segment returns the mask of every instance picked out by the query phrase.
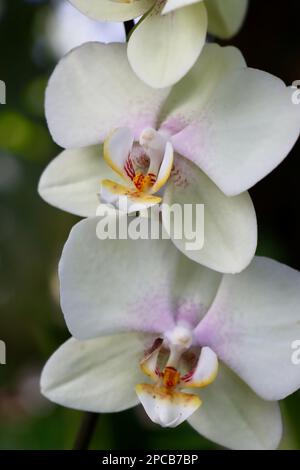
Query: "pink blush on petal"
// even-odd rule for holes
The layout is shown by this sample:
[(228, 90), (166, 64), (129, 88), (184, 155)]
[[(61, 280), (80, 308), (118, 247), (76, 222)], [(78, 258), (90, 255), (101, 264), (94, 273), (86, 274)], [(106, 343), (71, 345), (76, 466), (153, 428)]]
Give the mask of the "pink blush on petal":
[(163, 123), (160, 128), (159, 131), (169, 136), (173, 136), (181, 131), (185, 128), (186, 124), (183, 119), (175, 118), (171, 118)]
[[(136, 298), (131, 302), (127, 304), (126, 309), (128, 313), (126, 323), (131, 325), (133, 330), (154, 333), (162, 333), (174, 327), (175, 323), (173, 314), (171, 301), (167, 293), (167, 288), (165, 292), (160, 291), (160, 292), (153, 290), (151, 294), (147, 294), (141, 297), (137, 294)], [(131, 311), (135, 319), (134, 322), (130, 322), (130, 315)]]
[(176, 309), (176, 321), (179, 323), (184, 323), (193, 329), (196, 327), (199, 322), (200, 318), (204, 316), (206, 311), (205, 307), (197, 302), (194, 302), (190, 300), (182, 300), (178, 305)]
[(208, 132), (207, 125), (205, 126), (198, 122), (195, 122), (186, 127), (179, 132), (172, 136), (171, 142), (176, 152), (185, 157), (200, 167), (204, 163), (206, 162), (209, 155), (208, 140), (209, 135)]
[[(140, 331), (148, 333), (163, 333), (172, 329), (179, 324), (184, 324), (193, 330), (206, 313), (206, 307), (190, 299), (182, 299), (174, 300), (173, 296), (169, 296), (169, 291), (168, 286), (164, 289), (160, 286), (159, 290), (154, 289), (149, 289), (150, 293), (145, 294), (140, 297), (138, 293), (135, 299), (127, 303), (125, 309), (127, 313), (126, 320), (126, 329), (131, 329), (135, 331)], [(134, 320), (130, 320), (131, 316)]]

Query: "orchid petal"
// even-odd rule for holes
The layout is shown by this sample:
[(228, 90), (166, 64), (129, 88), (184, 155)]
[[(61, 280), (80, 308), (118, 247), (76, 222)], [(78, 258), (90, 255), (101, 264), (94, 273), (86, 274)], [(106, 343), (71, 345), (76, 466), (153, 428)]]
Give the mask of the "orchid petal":
[(167, 142), (165, 149), (165, 152), (163, 158), (157, 177), (156, 181), (150, 191), (153, 194), (160, 190), (168, 180), (170, 176), (172, 171), (174, 158), (173, 153), (173, 148), (171, 143)]
[[(162, 128), (172, 135), (177, 133), (193, 122), (198, 120), (199, 115), (204, 110), (214, 94), (216, 89), (223, 81), (229, 75), (236, 70), (244, 69), (246, 65), (245, 61), (241, 53), (237, 48), (231, 47), (221, 47), (216, 44), (206, 44), (204, 47), (200, 57), (194, 66), (186, 76), (177, 84), (173, 87), (162, 108), (159, 118)], [(201, 134), (204, 140), (204, 135)]]
[(300, 369), (294, 365), (292, 359), (293, 351), (292, 346), (294, 341), (300, 338), (300, 273), (275, 261), (264, 258), (255, 258), (251, 265), (241, 274), (234, 276), (226, 275), (223, 279), (220, 288), (208, 314), (198, 327), (195, 334), (199, 341), (209, 346), (217, 353), (218, 357), (236, 372), (258, 395), (267, 400), (280, 400), (297, 390), (300, 386)]
[(281, 438), (282, 432), (282, 427), (279, 407), (276, 402), (267, 402), (258, 397), (232, 372), (223, 366), (221, 366), (216, 380), (208, 388), (202, 389), (199, 393), (203, 402), (202, 407), (195, 413), (188, 420), (192, 427), (207, 438), (225, 447), (236, 450), (263, 450), (276, 449)]
[(203, 0), (167, 0), (163, 8), (161, 13), (164, 15), (177, 9), (180, 8), (196, 3)]
[(87, 341), (79, 341), (73, 338), (64, 343), (50, 358), (43, 369), (41, 380), (41, 389), (43, 394), (52, 401), (64, 406), (87, 411), (98, 412), (116, 412), (135, 406), (138, 402), (134, 389), (136, 384), (143, 376), (139, 369), (138, 364), (145, 345), (145, 340), (143, 336), (132, 333), (110, 336)]
[(107, 165), (102, 157), (102, 150), (100, 146), (93, 146), (80, 149), (73, 149), (64, 151), (49, 164), (42, 174), (39, 184), (38, 190), (41, 197), (50, 204), (61, 209), (83, 217), (95, 216), (97, 208), (99, 204), (99, 195), (102, 179), (116, 177)]
[(158, 3), (138, 24), (131, 34), (128, 45), (128, 59), (133, 69), (139, 78), (151, 87), (158, 88), (168, 87), (182, 78), (194, 64), (204, 45), (206, 36), (207, 24), (207, 17), (205, 8), (202, 2), (200, 2), (172, 11), (165, 15), (161, 15), (161, 5)]
[[(169, 240), (109, 240), (99, 240), (96, 235), (99, 219), (90, 218), (81, 222), (74, 227), (64, 248), (60, 264), (61, 304), (68, 327), (73, 335), (79, 339), (85, 339), (107, 334), (133, 330), (151, 332), (158, 334), (172, 329), (175, 325), (174, 317), (195, 326), (207, 311), (217, 291), (221, 277), (218, 273), (205, 269), (196, 263), (192, 263), (176, 249)], [(126, 282), (124, 282), (124, 273), (126, 273)]]
[(204, 347), (201, 351), (196, 367), (193, 371), (182, 378), (183, 384), (184, 387), (193, 388), (200, 388), (205, 387), (211, 384), (216, 378), (218, 371), (218, 359), (216, 354), (208, 347)]
[(102, 21), (126, 21), (140, 16), (150, 9), (155, 0), (134, 0), (127, 2), (128, 1), (108, 0), (69, 0), (75, 7), (90, 18)]
[(167, 141), (163, 135), (152, 128), (147, 128), (143, 130), (140, 136), (139, 143), (145, 150), (147, 154), (151, 160), (161, 160), (164, 153)]
[(208, 29), (209, 33), (223, 39), (228, 39), (238, 33), (245, 19), (248, 7), (248, 0), (207, 0), (205, 3), (208, 15)]
[(148, 87), (136, 78), (129, 65), (127, 60), (125, 44), (113, 44), (87, 43), (69, 53), (59, 62), (50, 79), (46, 94), (46, 115), (50, 131), (54, 140), (60, 145), (67, 148), (91, 145), (103, 142), (113, 129), (120, 127), (129, 127), (134, 133), (137, 139), (144, 128), (148, 126), (155, 127), (157, 116), (161, 105), (169, 91), (168, 89), (155, 91)]
[[(222, 272), (233, 273), (242, 271), (251, 261), (255, 253), (257, 241), (257, 227), (256, 216), (250, 196), (246, 193), (231, 198), (224, 195), (209, 179), (206, 175), (188, 160), (178, 157), (175, 161), (175, 168), (171, 178), (167, 183), (163, 198), (163, 203), (175, 207), (175, 204), (182, 208), (185, 216), (183, 225), (181, 216), (178, 220), (176, 216), (170, 219), (169, 211), (162, 211), (162, 220), (167, 233), (170, 233), (175, 246), (189, 258), (212, 269)], [(203, 222), (197, 212), (200, 204), (204, 204), (204, 220)], [(187, 203), (191, 209), (191, 213), (188, 218)]]
[[(164, 115), (169, 109), (169, 115), (162, 124), (163, 128), (176, 130), (171, 141), (176, 151), (192, 161), (206, 173), (224, 193), (230, 196), (239, 194), (251, 187), (273, 170), (287, 155), (299, 136), (300, 124), (300, 107), (292, 103), (292, 89), (285, 86), (282, 81), (267, 73), (249, 68), (245, 68), (241, 60), (237, 60), (238, 53), (212, 45), (207, 45), (197, 64), (191, 72), (174, 90), (166, 104)], [(217, 78), (216, 71), (228, 60), (228, 66)], [(189, 86), (189, 99), (182, 102), (183, 93), (187, 92)], [(217, 56), (221, 56), (220, 63), (215, 63)], [(190, 88), (195, 79), (197, 84)]]
[(156, 340), (150, 349), (151, 350), (146, 352), (143, 358), (140, 362), (140, 367), (143, 373), (149, 377), (154, 380), (157, 380), (159, 376), (157, 370), (157, 363), (163, 340), (162, 338), (157, 338)]
[(136, 387), (136, 393), (146, 412), (153, 422), (163, 427), (176, 427), (186, 420), (188, 418), (201, 406), (201, 399), (196, 395), (173, 391), (162, 388), (149, 384), (138, 384)]
[(110, 167), (118, 174), (123, 178), (127, 180), (132, 180), (134, 176), (134, 169), (132, 177), (128, 175), (125, 169), (134, 140), (134, 136), (130, 129), (126, 128), (117, 128), (108, 136), (104, 142), (103, 147), (103, 155), (105, 160)]

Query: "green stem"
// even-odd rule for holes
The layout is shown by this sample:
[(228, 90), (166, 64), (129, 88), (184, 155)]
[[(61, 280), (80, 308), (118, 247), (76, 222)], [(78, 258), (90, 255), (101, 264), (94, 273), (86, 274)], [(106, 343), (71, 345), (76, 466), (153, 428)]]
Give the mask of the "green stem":
[(97, 413), (85, 412), (83, 418), (74, 445), (73, 450), (86, 450), (88, 449), (96, 427), (97, 421), (99, 415)]

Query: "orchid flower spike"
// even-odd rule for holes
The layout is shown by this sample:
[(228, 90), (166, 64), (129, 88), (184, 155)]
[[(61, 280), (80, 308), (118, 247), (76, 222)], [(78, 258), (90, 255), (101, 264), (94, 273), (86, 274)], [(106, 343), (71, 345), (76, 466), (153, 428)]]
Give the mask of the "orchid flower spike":
[(162, 241), (98, 240), (95, 235), (98, 218), (84, 220), (74, 227), (65, 246), (60, 264), (61, 301), (66, 323), (73, 337), (60, 347), (49, 360), (42, 373), (41, 384), (42, 393), (53, 402), (72, 408), (102, 413), (122, 411), (141, 403), (150, 420), (164, 427), (176, 427), (186, 420), (200, 433), (219, 444), (234, 449), (275, 449), (279, 443), (282, 431), (280, 411), (277, 402), (298, 389), (300, 385), (300, 367), (293, 363), (293, 344), (300, 336), (300, 273), (284, 265), (266, 258), (256, 258), (242, 274), (224, 275), (203, 267), (182, 255), (169, 240)]
[(246, 15), (248, 0), (118, 0), (70, 0), (80, 11), (92, 18), (102, 21), (124, 21), (136, 18), (143, 15), (130, 35), (128, 46), (128, 58), (131, 65), (138, 77), (150, 86), (160, 88), (172, 85), (182, 78), (194, 64), (202, 50), (205, 43), (207, 29), (212, 34), (222, 38), (229, 38), (238, 32)]
[(132, 203), (140, 203), (145, 208), (161, 202), (168, 205), (203, 204), (205, 212), (205, 244), (201, 250), (189, 251), (185, 249), (187, 239), (176, 240), (176, 220), (172, 221), (170, 232), (176, 246), (190, 258), (212, 269), (225, 273), (235, 273), (244, 269), (253, 259), (257, 242), (257, 227), (254, 209), (247, 190), (274, 169), (286, 156), (298, 138), (300, 126), (300, 107), (292, 104), (293, 89), (287, 87), (277, 78), (264, 72), (248, 68), (240, 52), (231, 46), (223, 48), (215, 44), (206, 45), (196, 65), (180, 83), (172, 88), (154, 90), (136, 78), (128, 64), (125, 44), (112, 44), (88, 43), (72, 51), (59, 63), (50, 79), (46, 95), (46, 115), (50, 131), (55, 141), (66, 149), (46, 168), (39, 185), (39, 192), (46, 201), (59, 208), (84, 217), (96, 216), (100, 191), (102, 203), (116, 201), (121, 194)]

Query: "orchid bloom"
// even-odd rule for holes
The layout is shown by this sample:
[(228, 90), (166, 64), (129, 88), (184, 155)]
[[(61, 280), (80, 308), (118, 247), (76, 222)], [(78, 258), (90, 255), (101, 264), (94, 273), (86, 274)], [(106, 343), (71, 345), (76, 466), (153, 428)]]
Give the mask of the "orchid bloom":
[(94, 19), (102, 21), (123, 21), (132, 19), (143, 15), (130, 36), (128, 46), (128, 58), (131, 65), (138, 77), (150, 86), (160, 88), (172, 85), (184, 76), (194, 64), (202, 50), (205, 43), (207, 30), (218, 37), (228, 38), (237, 33), (245, 17), (249, 0), (112, 0), (70, 0), (80, 11)]
[[(161, 201), (166, 204), (205, 204), (205, 244), (201, 251), (186, 251), (185, 240), (173, 240), (176, 246), (190, 258), (212, 269), (229, 273), (239, 272), (249, 264), (254, 255), (257, 241), (257, 227), (254, 209), (247, 190), (276, 167), (288, 153), (298, 138), (300, 125), (300, 107), (293, 105), (291, 97), (294, 90), (285, 86), (280, 80), (267, 73), (248, 68), (241, 54), (236, 48), (207, 44), (197, 63), (185, 78), (173, 88), (154, 90), (136, 78), (128, 64), (125, 44), (112, 44), (88, 43), (72, 51), (59, 63), (50, 79), (46, 95), (46, 115), (50, 131), (55, 141), (66, 149), (46, 168), (39, 185), (40, 195), (48, 202), (59, 208), (84, 217), (96, 216), (99, 200), (98, 195), (101, 191), (102, 201), (112, 201), (120, 195), (148, 207)], [(171, 237), (176, 228), (171, 227)]]
[(73, 337), (60, 347), (49, 360), (42, 373), (41, 384), (42, 393), (54, 402), (72, 408), (96, 412), (115, 412), (127, 409), (141, 403), (152, 421), (162, 426), (174, 427), (186, 420), (200, 433), (223, 446), (235, 449), (272, 449), (277, 447), (281, 437), (281, 420), (278, 402), (300, 387), (300, 368), (292, 363), (292, 343), (300, 334), (300, 273), (284, 265), (266, 258), (255, 257), (250, 266), (239, 275), (221, 274), (203, 267), (182, 255), (169, 240), (113, 240), (99, 241), (95, 235), (98, 218), (90, 218), (82, 221), (73, 228), (63, 251), (60, 267), (61, 303), (67, 325)]

